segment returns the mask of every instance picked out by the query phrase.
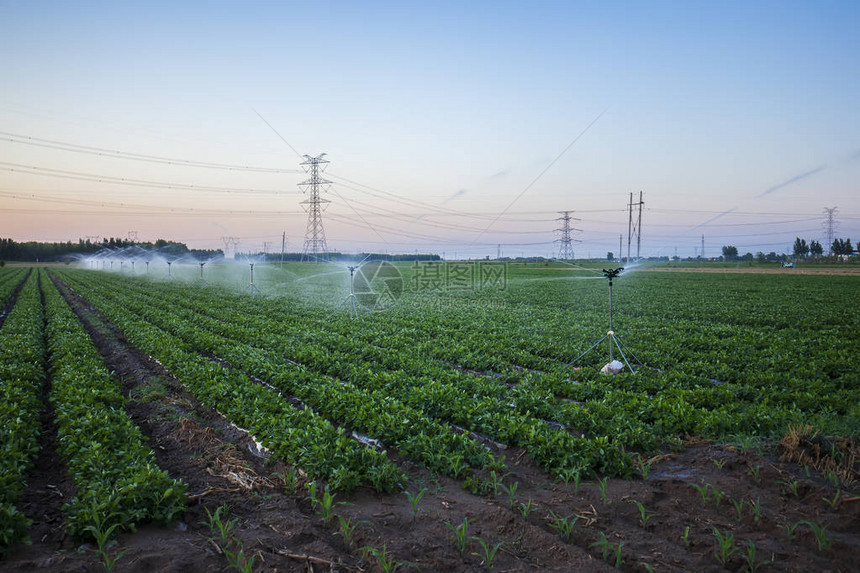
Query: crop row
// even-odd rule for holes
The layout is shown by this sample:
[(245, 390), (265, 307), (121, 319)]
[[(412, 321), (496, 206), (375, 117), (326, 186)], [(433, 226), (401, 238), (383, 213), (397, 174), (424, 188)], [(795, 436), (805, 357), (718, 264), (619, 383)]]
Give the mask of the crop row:
[(74, 283), (90, 301), (96, 300), (101, 309), (110, 304), (107, 299), (181, 338), (198, 349), (216, 355), (287, 393), (298, 397), (306, 404), (323, 415), (345, 426), (370, 435), (374, 438), (398, 448), (400, 455), (420, 462), (435, 470), (455, 477), (464, 474), (470, 466), (491, 469), (501, 469), (501, 463), (481, 445), (469, 437), (456, 432), (446, 425), (435, 423), (418, 411), (379, 391), (364, 391), (349, 383), (313, 373), (266, 347), (254, 346), (196, 327), (193, 322), (204, 318), (175, 306), (110, 289), (99, 289), (97, 284), (86, 286)]
[(279, 458), (301, 466), (310, 476), (326, 478), (334, 489), (348, 490), (363, 484), (371, 485), (379, 491), (387, 491), (406, 481), (402, 472), (388, 460), (386, 454), (363, 446), (347, 437), (325, 419), (308, 409), (297, 409), (279, 392), (258, 383), (239, 371), (219, 364), (198, 354), (185, 342), (129, 312), (125, 308), (92, 293), (87, 293), (87, 299), (123, 331), (130, 342), (159, 361), (186, 386), (203, 404), (216, 409), (233, 422), (247, 429)]
[(12, 544), (26, 538), (29, 522), (15, 506), (26, 486), (25, 478), (39, 449), (40, 413), (42, 406), (41, 394), (46, 375), (45, 370), (45, 351), (43, 331), (44, 322), (37, 273), (32, 273), (20, 293), (15, 305), (0, 329), (0, 558)]
[(168, 477), (156, 464), (152, 450), (143, 444), (143, 436), (124, 409), (124, 400), (118, 382), (105, 365), (88, 334), (54, 285), (46, 280), (43, 285), (47, 323), (46, 329), (52, 385), (50, 395), (58, 428), (57, 449), (75, 483), (77, 495), (65, 505), (67, 532), (79, 538), (89, 532), (102, 532), (114, 527), (131, 530), (144, 521), (169, 522), (185, 510), (185, 485)]
[(27, 275), (28, 271), (22, 267), (0, 272), (0, 313), (2, 313), (3, 309), (15, 291)]
[[(350, 386), (360, 387), (366, 395), (386, 396), (441, 421), (455, 423), (506, 444), (524, 447), (538, 463), (557, 475), (579, 472), (592, 473), (628, 474), (632, 465), (629, 456), (609, 445), (607, 438), (601, 435), (587, 440), (556, 429), (526, 412), (522, 413), (501, 393), (493, 389), (505, 389), (502, 384), (460, 373), (440, 370), (439, 366), (420, 375), (398, 370), (386, 370), (374, 362), (367, 362), (358, 349), (344, 351), (323, 345), (304, 342), (301, 337), (272, 333), (276, 325), (252, 316), (229, 317), (213, 304), (191, 310), (180, 308), (185, 297), (161, 291), (156, 298), (141, 293), (123, 295), (120, 289), (110, 289), (110, 296), (121, 298), (123, 305), (147, 316), (149, 320), (162, 321), (177, 334), (203, 350), (227, 357), (232, 363), (262, 374), (268, 380), (278, 380), (278, 371), (289, 370), (293, 361), (323, 374), (348, 380)], [(533, 395), (514, 399), (539, 404), (541, 400)], [(316, 332), (317, 337), (324, 337), (324, 333)], [(280, 330), (291, 330), (286, 324)], [(262, 362), (253, 358), (262, 355)]]

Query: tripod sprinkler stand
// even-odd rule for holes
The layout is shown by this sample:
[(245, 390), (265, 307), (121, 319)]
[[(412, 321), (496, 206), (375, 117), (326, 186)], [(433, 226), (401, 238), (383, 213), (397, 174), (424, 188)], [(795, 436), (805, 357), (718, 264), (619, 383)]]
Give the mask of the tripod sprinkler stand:
[(636, 365), (641, 363), (618, 335), (613, 331), (613, 317), (612, 294), (613, 279), (616, 278), (623, 269), (623, 266), (615, 269), (602, 269), (604, 276), (608, 279), (609, 289), (609, 328), (608, 332), (587, 350), (571, 362), (566, 365), (569, 366), (578, 362), (590, 352), (606, 340), (609, 339), (609, 358), (610, 364), (614, 359), (614, 348), (617, 349), (627, 367), (635, 374), (636, 372), (625, 354), (625, 350)]
[(338, 309), (346, 305), (348, 308), (350, 318), (358, 318), (359, 315), (356, 297), (354, 293), (354, 274), (358, 267), (359, 266), (349, 266), (347, 267), (350, 272), (350, 292), (348, 296), (338, 308)]
[(250, 286), (249, 284), (250, 295), (253, 299), (255, 292), (259, 294), (259, 290), (254, 284), (254, 263), (249, 263), (250, 267)]

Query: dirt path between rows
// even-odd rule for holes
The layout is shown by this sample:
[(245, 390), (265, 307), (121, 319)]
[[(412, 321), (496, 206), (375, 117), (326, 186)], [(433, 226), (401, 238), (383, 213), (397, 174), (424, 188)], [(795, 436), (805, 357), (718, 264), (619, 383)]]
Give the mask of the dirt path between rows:
[[(254, 571), (382, 571), (376, 558), (358, 549), (369, 545), (404, 563), (399, 571), (487, 571), (483, 541), (490, 550), (501, 541), (490, 568), (494, 571), (614, 571), (617, 559), (621, 571), (709, 571), (744, 571), (747, 541), (755, 544), (757, 562), (774, 560), (762, 571), (854, 571), (860, 558), (860, 503), (847, 493), (831, 507), (821, 497), (834, 498), (838, 489), (819, 472), (780, 460), (772, 450), (757, 452), (692, 440), (684, 452), (668, 453), (653, 460), (646, 479), (607, 480), (603, 489), (595, 482), (578, 484), (554, 482), (518, 448), (505, 449), (509, 468), (501, 489), (485, 498), (462, 490), (462, 482), (441, 477), (389, 453), (410, 476), (409, 492), (425, 491), (415, 516), (406, 494), (380, 496), (365, 488), (336, 498), (335, 512), (355, 526), (351, 545), (339, 532), (337, 517), (326, 523), (308, 499), (300, 473), (296, 490), (288, 491), (281, 476), (293, 469), (260, 455), (249, 436), (187, 394), (180, 383), (156, 362), (133, 347), (84, 300), (60, 285), (63, 293), (87, 329), (129, 399), (128, 411), (147, 437), (160, 466), (187, 484), (191, 500), (183, 521), (170, 527), (144, 526), (138, 532), (121, 535), (116, 549), (126, 549), (114, 571), (195, 573), (227, 570), (228, 562), (211, 538), (206, 515), (225, 505), (236, 522), (233, 535), (255, 559)], [(92, 547), (66, 538), (56, 518), (47, 509), (57, 505), (46, 485), (28, 493), (27, 510), (34, 522), (33, 545), (19, 547), (0, 566), (1, 571), (103, 571)], [(729, 556), (725, 566), (719, 562), (715, 529), (722, 535), (731, 533), (738, 550)], [(786, 530), (802, 520), (825, 525), (832, 547), (820, 552), (812, 528), (801, 523), (788, 534)], [(459, 526), (468, 518), (467, 544), (461, 555), (448, 524)], [(558, 517), (574, 524), (566, 535)], [(640, 502), (649, 517), (644, 521), (634, 501)], [(707, 503), (694, 485), (711, 493)]]

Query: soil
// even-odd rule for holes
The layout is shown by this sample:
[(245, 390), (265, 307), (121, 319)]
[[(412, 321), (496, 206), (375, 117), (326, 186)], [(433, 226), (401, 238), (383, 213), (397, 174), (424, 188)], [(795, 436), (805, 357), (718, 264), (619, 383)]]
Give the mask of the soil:
[[(254, 556), (253, 571), (340, 572), (382, 571), (378, 559), (360, 547), (384, 548), (407, 571), (614, 571), (616, 547), (621, 546), (622, 571), (747, 571), (747, 541), (755, 544), (755, 562), (771, 562), (763, 571), (856, 571), (860, 558), (860, 502), (849, 486), (832, 508), (822, 497), (833, 499), (838, 490), (817, 471), (779, 458), (776, 446), (747, 450), (690, 439), (683, 452), (670, 452), (652, 459), (646, 478), (607, 480), (604, 497), (599, 483), (555, 483), (518, 448), (504, 449), (510, 472), (503, 480), (508, 488), (517, 487), (512, 505), (504, 489), (491, 496), (475, 496), (462, 488), (462, 482), (435, 475), (392, 454), (410, 477), (409, 492), (425, 491), (415, 516), (406, 494), (378, 495), (367, 488), (336, 497), (334, 512), (356, 525), (351, 543), (339, 534), (338, 518), (326, 522), (309, 500), (300, 470), (297, 489), (290, 490), (281, 476), (295, 470), (257, 450), (252, 437), (194, 399), (160, 364), (128, 344), (123, 335), (72, 292), (62, 289), (129, 399), (126, 409), (145, 434), (161, 468), (187, 484), (190, 501), (183, 521), (166, 527), (147, 525), (132, 533), (122, 533), (108, 555), (119, 556), (114, 570), (137, 572), (211, 572), (229, 570), (228, 556), (207, 523), (220, 506), (224, 521), (236, 520), (231, 534), (234, 553), (240, 542), (246, 556)], [(67, 538), (62, 524), (61, 503), (74, 495), (74, 487), (54, 451), (51, 412), (46, 410), (41, 454), (20, 507), (33, 522), (31, 545), (19, 545), (0, 566), (0, 571), (93, 572), (105, 569), (94, 545)], [(714, 530), (732, 534), (739, 549), (721, 565)], [(811, 527), (801, 523), (789, 535), (784, 528), (805, 521), (825, 525), (831, 548), (820, 551)], [(462, 555), (447, 524), (459, 525), (468, 518), (468, 543)], [(552, 525), (552, 514), (577, 520), (568, 538), (560, 535)], [(489, 568), (480, 542), (472, 537), (480, 538), (490, 549), (502, 542)], [(636, 500), (652, 516), (643, 524)], [(724, 492), (718, 504), (713, 491)], [(699, 487), (712, 499), (705, 503)], [(531, 511), (524, 512), (521, 505), (530, 502)]]

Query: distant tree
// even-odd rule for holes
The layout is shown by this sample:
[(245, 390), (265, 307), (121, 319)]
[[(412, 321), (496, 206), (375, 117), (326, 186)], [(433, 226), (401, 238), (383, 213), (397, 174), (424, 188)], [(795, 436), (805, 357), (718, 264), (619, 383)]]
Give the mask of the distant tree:
[(728, 261), (737, 257), (738, 253), (737, 247), (729, 245), (722, 247), (722, 254)]
[(753, 261), (754, 259), (754, 255), (750, 252), (748, 252), (743, 255), (742, 260), (747, 261)]
[(814, 257), (821, 256), (823, 253), (823, 247), (818, 241), (812, 240), (810, 243), (810, 254)]
[(810, 249), (805, 240), (797, 237), (793, 246), (793, 252), (794, 256), (799, 257), (804, 257), (808, 255)]
[(760, 251), (756, 253), (755, 258), (758, 263), (765, 263), (767, 259), (766, 255), (762, 252)]
[(850, 238), (845, 240), (844, 240), (838, 238), (834, 240), (831, 248), (834, 255), (849, 255), (853, 253), (853, 246), (851, 245)]
[(607, 252), (607, 257), (606, 257), (608, 261), (612, 261), (615, 259), (614, 254), (612, 251), (608, 251), (610, 252)]

